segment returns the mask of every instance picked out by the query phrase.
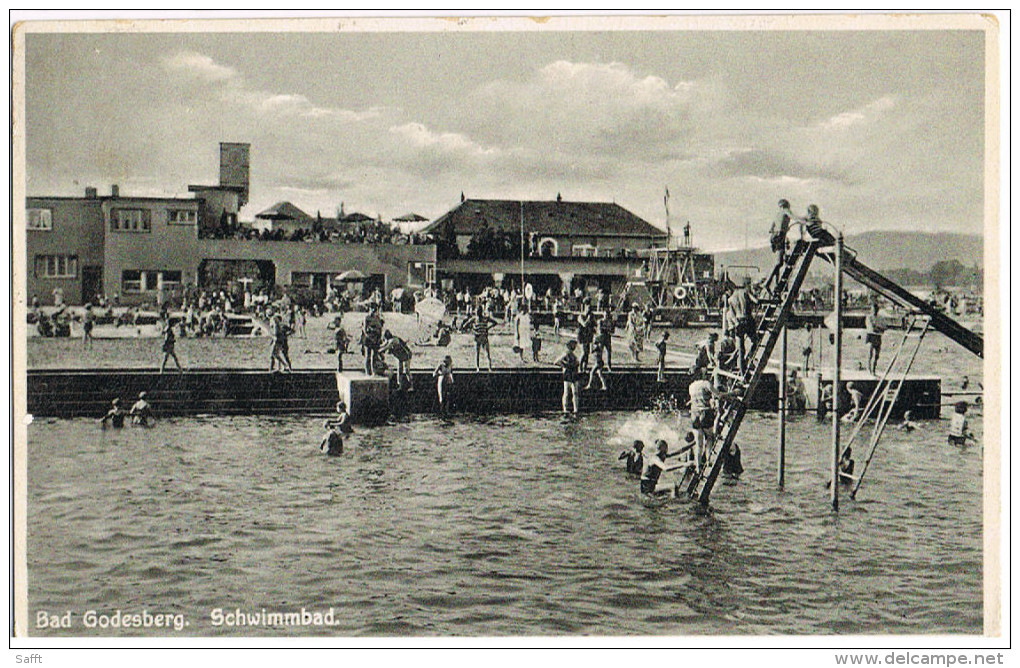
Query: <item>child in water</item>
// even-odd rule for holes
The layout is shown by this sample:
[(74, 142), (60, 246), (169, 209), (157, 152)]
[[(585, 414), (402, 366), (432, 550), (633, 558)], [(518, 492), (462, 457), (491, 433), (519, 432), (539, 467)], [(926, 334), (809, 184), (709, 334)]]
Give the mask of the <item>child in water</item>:
[(447, 355), (437, 367), (433, 374), (437, 384), (437, 397), (440, 412), (444, 414), (448, 412), (450, 407), (450, 395), (454, 381), (452, 369), (452, 356)]
[(966, 414), (968, 409), (968, 405), (966, 401), (958, 401), (954, 407), (954, 412), (952, 416), (948, 438), (948, 442), (953, 445), (966, 445), (967, 441), (975, 439), (973, 434), (969, 432)]
[(100, 425), (105, 428), (108, 422), (115, 428), (123, 428), (127, 413), (121, 407), (119, 398), (114, 398), (111, 402), (112, 407), (100, 421)]
[(149, 426), (149, 420), (152, 416), (152, 406), (146, 401), (147, 393), (143, 391), (139, 393), (138, 401), (133, 404), (129, 412), (133, 424), (141, 426)]
[(904, 411), (903, 422), (899, 425), (897, 427), (898, 430), (909, 432), (914, 431), (919, 426), (911, 421), (911, 411)]
[(330, 456), (340, 456), (343, 452), (343, 435), (353, 433), (353, 429), (350, 424), (349, 417), (344, 402), (337, 402), (336, 408), (338, 415), (338, 419), (326, 421), (324, 426), (328, 431), (320, 444), (320, 450), (326, 450), (326, 454)]
[(635, 440), (630, 450), (623, 451), (618, 458), (618, 460), (626, 460), (626, 473), (640, 475), (642, 471), (644, 455), (643, 456), (644, 444), (641, 440)]

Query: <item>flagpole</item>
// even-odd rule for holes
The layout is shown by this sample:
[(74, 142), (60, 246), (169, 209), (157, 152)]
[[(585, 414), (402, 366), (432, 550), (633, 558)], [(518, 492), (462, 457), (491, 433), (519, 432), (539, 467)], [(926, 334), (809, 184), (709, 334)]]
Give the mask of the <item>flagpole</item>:
[(666, 217), (666, 224), (667, 238), (666, 249), (669, 250), (671, 246), (671, 229), (669, 211), (668, 205), (669, 197), (668, 186), (665, 190), (664, 201), (664, 205)]
[(521, 288), (522, 302), (525, 288), (524, 279), (524, 272), (525, 274), (524, 263), (525, 254), (524, 247), (525, 240), (524, 227), (524, 203), (522, 199), (520, 206), (520, 238), (521, 242), (520, 257), (520, 266)]

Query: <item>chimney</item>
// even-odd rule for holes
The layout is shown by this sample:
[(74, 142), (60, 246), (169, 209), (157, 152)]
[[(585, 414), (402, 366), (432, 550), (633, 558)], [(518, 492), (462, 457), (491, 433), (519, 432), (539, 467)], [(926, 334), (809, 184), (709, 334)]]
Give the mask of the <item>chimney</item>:
[(111, 186), (111, 197), (115, 198), (119, 197), (119, 186), (115, 184), (114, 184), (112, 185)]
[(96, 199), (98, 195), (96, 187), (85, 187), (85, 197), (88, 199)]

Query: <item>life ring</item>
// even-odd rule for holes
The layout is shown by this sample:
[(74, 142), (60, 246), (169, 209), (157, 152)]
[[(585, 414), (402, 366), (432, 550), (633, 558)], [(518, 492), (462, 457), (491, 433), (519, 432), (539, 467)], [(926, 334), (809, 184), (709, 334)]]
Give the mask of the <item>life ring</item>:
[(527, 283), (524, 287), (524, 295), (527, 300), (530, 300), (534, 298), (534, 291), (533, 287), (531, 283)]
[(687, 296), (687, 289), (683, 286), (677, 286), (672, 293), (675, 300), (680, 301), (684, 300)]

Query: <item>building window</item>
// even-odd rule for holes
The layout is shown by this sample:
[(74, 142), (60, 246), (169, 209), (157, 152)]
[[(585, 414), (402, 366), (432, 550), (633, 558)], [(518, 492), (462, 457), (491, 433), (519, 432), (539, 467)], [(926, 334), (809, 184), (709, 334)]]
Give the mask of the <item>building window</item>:
[(552, 238), (544, 238), (539, 243), (539, 256), (544, 257), (556, 257), (558, 254), (558, 242)]
[(424, 287), (434, 285), (436, 280), (435, 269), (435, 263), (414, 261), (408, 263), (408, 287)]
[(197, 222), (197, 211), (186, 209), (171, 209), (167, 211), (167, 218), (168, 224), (175, 225), (195, 225)]
[(126, 270), (122, 273), (122, 291), (126, 294), (137, 294), (147, 292), (153, 292), (161, 289), (165, 291), (181, 288), (182, 276), (181, 271)]
[(69, 255), (37, 255), (35, 258), (35, 275), (39, 278), (77, 278), (78, 262), (77, 256)]
[(118, 208), (111, 211), (111, 230), (115, 231), (134, 232), (151, 232), (151, 218), (149, 209), (122, 209)]
[(575, 257), (593, 257), (597, 256), (598, 250), (595, 246), (584, 244), (575, 244), (572, 248), (572, 255)]
[(27, 210), (27, 229), (34, 230), (52, 231), (52, 212), (50, 209), (38, 208), (31, 208)]

